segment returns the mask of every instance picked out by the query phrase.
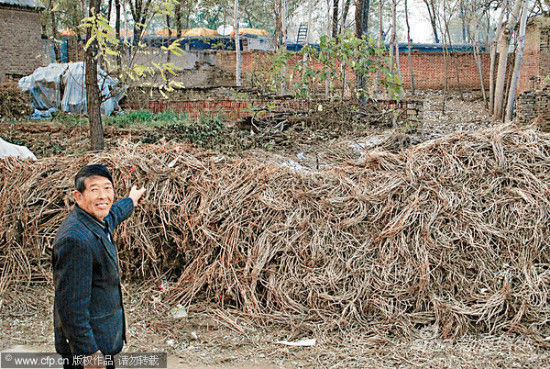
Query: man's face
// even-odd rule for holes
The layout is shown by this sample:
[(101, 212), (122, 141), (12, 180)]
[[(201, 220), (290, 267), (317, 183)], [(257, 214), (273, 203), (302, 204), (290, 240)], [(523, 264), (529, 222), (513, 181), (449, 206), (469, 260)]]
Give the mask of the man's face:
[(107, 178), (99, 176), (94, 176), (84, 179), (85, 188), (84, 192), (74, 191), (75, 199), (79, 207), (97, 219), (101, 221), (107, 216), (114, 201), (114, 189), (112, 184)]

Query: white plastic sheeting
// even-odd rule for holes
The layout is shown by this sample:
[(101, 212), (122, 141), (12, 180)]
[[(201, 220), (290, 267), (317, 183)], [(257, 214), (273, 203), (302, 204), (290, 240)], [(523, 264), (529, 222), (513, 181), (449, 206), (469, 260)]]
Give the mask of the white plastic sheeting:
[(17, 157), (23, 159), (28, 159), (37, 160), (36, 156), (26, 147), (12, 144), (0, 138), (0, 159), (8, 157)]
[[(36, 110), (42, 111), (54, 108), (69, 113), (86, 114), (87, 108), (85, 82), (85, 64), (82, 62), (74, 63), (53, 63), (45, 67), (37, 68), (32, 75), (21, 78), (19, 82), (19, 87), (25, 92), (29, 92), (32, 98), (31, 103)], [(117, 106), (122, 94), (117, 88), (119, 80), (109, 76), (102, 70), (98, 66), (98, 84), (102, 96), (105, 101), (101, 104), (101, 111), (102, 115), (107, 116), (111, 114)]]
[(61, 84), (62, 76), (67, 67), (66, 64), (57, 64), (53, 63), (48, 66), (37, 68), (32, 75), (21, 78), (18, 85), (25, 92), (30, 92), (32, 99), (31, 103), (34, 109), (41, 110), (47, 110), (53, 107), (59, 109), (62, 96), (61, 93)]

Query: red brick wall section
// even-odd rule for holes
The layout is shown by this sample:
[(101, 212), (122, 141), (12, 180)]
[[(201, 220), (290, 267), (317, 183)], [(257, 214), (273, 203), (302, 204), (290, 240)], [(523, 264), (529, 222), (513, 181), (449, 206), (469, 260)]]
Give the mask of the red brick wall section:
[(131, 109), (146, 109), (156, 113), (171, 110), (177, 112), (187, 112), (189, 118), (194, 119), (201, 115), (206, 114), (219, 115), (225, 119), (236, 120), (253, 114), (253, 107), (267, 106), (280, 108), (295, 109), (307, 109), (309, 104), (305, 101), (297, 100), (285, 100), (277, 102), (256, 100), (187, 100), (183, 101), (165, 100), (158, 100), (154, 101), (150, 101), (144, 105), (138, 102), (129, 102), (127, 106)]
[(527, 90), (534, 88), (533, 83), (534, 77), (539, 75), (540, 71), (540, 37), (541, 33), (539, 28), (535, 23), (531, 23), (527, 28), (524, 49), (524, 53), (518, 83), (517, 95), (518, 95)]
[[(449, 89), (481, 89), (479, 73), (475, 63), (473, 53), (456, 53), (451, 56), (438, 52), (429, 53), (412, 52), (413, 71), (415, 78), (415, 87), (420, 90), (445, 88), (445, 80), (447, 75)], [(243, 81), (246, 82), (254, 71), (255, 59), (263, 57), (268, 59), (272, 53), (266, 52), (243, 52), (242, 57), (242, 63)], [(230, 72), (235, 72), (235, 52), (221, 51), (217, 55), (217, 63), (218, 67)], [(411, 83), (408, 53), (400, 53), (400, 67), (404, 85), (406, 89), (411, 89)], [(488, 53), (482, 53), (482, 68), (485, 87), (488, 88), (489, 82), (490, 57)], [(513, 66), (513, 54), (510, 54), (508, 62), (508, 74)], [(351, 69), (348, 69), (348, 80), (352, 86), (354, 78), (351, 74)], [(300, 56), (296, 56), (289, 63), (290, 67), (294, 65)]]
[(541, 29), (540, 44), (540, 76), (544, 78), (550, 74), (550, 26)]
[[(194, 119), (200, 115), (207, 114), (217, 115), (227, 120), (237, 120), (254, 114), (253, 108), (266, 107), (273, 109), (309, 110), (323, 101), (311, 101), (291, 99), (289, 100), (184, 100), (180, 101), (174, 100), (160, 100), (150, 101), (144, 104), (141, 102), (128, 102), (127, 107), (131, 109), (146, 109), (156, 113), (171, 110), (177, 112), (187, 112), (189, 118)], [(380, 108), (387, 109), (397, 109), (402, 112), (400, 118), (412, 120), (423, 120), (423, 104), (419, 101), (403, 101), (397, 102), (393, 100), (379, 100), (374, 103)]]
[[(415, 81), (415, 88), (422, 90), (429, 89), (440, 89), (445, 87), (445, 81), (447, 77), (449, 89), (481, 89), (478, 69), (475, 62), (473, 53), (456, 53), (446, 56), (442, 53), (427, 53), (413, 52), (411, 56)], [(400, 69), (404, 85), (406, 89), (411, 89), (411, 74), (410, 74), (408, 53), (400, 53)], [(484, 80), (487, 88), (488, 86), (490, 59), (489, 54), (485, 53), (482, 56), (482, 65)]]
[(10, 76), (18, 78), (20, 76), (31, 74), (37, 67), (41, 66), (42, 60), (40, 56), (42, 52), (40, 14), (39, 12), (10, 7), (4, 7), (0, 6), (0, 81)]

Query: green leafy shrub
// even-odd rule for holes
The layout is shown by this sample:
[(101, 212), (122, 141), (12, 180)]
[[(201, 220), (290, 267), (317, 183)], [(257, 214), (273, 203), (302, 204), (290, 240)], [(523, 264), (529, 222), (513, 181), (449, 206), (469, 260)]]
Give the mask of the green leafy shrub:
[(161, 112), (156, 114), (148, 110), (133, 110), (122, 114), (104, 118), (105, 124), (120, 128), (124, 128), (138, 125), (142, 125), (154, 127), (160, 127), (179, 121), (188, 121), (188, 116), (186, 112), (179, 113), (172, 111)]

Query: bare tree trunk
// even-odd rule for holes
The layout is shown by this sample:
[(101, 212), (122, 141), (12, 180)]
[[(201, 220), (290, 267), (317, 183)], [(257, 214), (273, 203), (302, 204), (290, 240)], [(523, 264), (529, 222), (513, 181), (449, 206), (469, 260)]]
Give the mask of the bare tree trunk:
[(305, 44), (308, 45), (309, 45), (311, 32), (312, 20), (313, 0), (309, 0), (308, 3), (308, 17), (307, 30)]
[[(355, 15), (356, 27), (356, 37), (360, 38), (364, 36), (368, 36), (369, 13), (370, 11), (370, 0), (356, 0), (356, 11)], [(363, 104), (367, 103), (366, 102), (365, 90), (366, 88), (366, 77), (363, 75), (359, 76), (356, 76), (356, 87), (360, 92), (360, 99)]]
[[(465, 10), (463, 0), (460, 0), (459, 2), (460, 14), (462, 29), (462, 42), (465, 43), (466, 43), (466, 27)], [(476, 1), (472, 1), (472, 6), (475, 2)]]
[[(86, 50), (85, 56), (86, 64), (85, 79), (87, 99), (87, 110), (90, 127), (90, 133), (91, 151), (101, 151), (104, 147), (104, 138), (101, 114), (100, 107), (101, 103), (97, 75), (97, 58), (98, 48), (97, 41), (93, 41)], [(90, 0), (89, 7), (89, 14), (92, 15), (92, 14), (96, 15), (100, 5), (100, 0)], [(87, 40), (91, 39), (92, 33), (91, 29), (89, 26), (86, 33)]]
[(150, 12), (150, 7), (153, 0), (130, 0), (129, 3), (131, 12), (134, 22), (134, 26), (133, 45), (136, 46), (138, 45), (142, 35), (146, 21), (148, 17)]
[(494, 114), (495, 119), (503, 119), (503, 106), (505, 87), (505, 81), (508, 58), (508, 48), (510, 43), (510, 39), (514, 29), (518, 21), (518, 16), (524, 1), (520, 0), (516, 0), (507, 25), (502, 34), (501, 42), (499, 48), (499, 60), (497, 77), (495, 89)]
[(339, 12), (339, 8), (338, 3), (339, 5), (339, 0), (333, 0), (333, 12), (332, 17), (333, 15), (332, 26), (332, 36), (333, 38), (337, 36), (338, 34), (338, 22)]
[(508, 4), (508, 0), (504, 0), (501, 13), (499, 17), (495, 34), (493, 37), (493, 41), (491, 45), (490, 56), (490, 61), (489, 84), (489, 110), (492, 115), (494, 112), (495, 84), (495, 70), (496, 58), (497, 46), (501, 38), (502, 26), (503, 21), (506, 10)]
[(287, 6), (287, 0), (282, 0), (281, 19), (281, 23), (282, 27), (281, 32), (282, 38), (282, 42), (284, 46), (284, 47), (286, 51), (287, 31), (287, 12), (286, 14)]
[(471, 7), (471, 16), (475, 18), (475, 33), (476, 34), (472, 35), (470, 26), (468, 29), (468, 35), (470, 42), (473, 46), (474, 60), (476, 64), (478, 71), (480, 83), (484, 104), (486, 108), (488, 107), (487, 96), (484, 81), (483, 71), (482, 66), (482, 59), (480, 54), (479, 49), (478, 41), (476, 36), (478, 33), (481, 21), (481, 17), (479, 18), (475, 17), (476, 12), (476, 7), (475, 2), (472, 2)]
[(234, 5), (234, 19), (235, 39), (236, 61), (236, 86), (240, 87), (242, 83), (241, 78), (241, 50), (240, 46), (239, 23), (239, 0), (235, 0)]
[[(287, 5), (286, 0), (282, 0), (282, 8), (281, 12), (282, 16), (282, 40), (284, 49), (282, 49), (286, 52), (287, 30), (287, 25), (286, 21), (287, 13), (286, 14)], [(286, 86), (287, 78), (287, 66), (286, 63), (283, 67), (282, 79), (281, 84), (281, 95), (285, 95), (287, 92), (287, 84)]]
[(52, 31), (52, 44), (54, 51), (54, 55), (56, 63), (57, 62), (61, 62), (61, 57), (59, 45), (57, 39), (57, 27), (56, 16), (55, 14), (53, 0), (49, 0), (49, 7), (51, 19)]
[(121, 28), (121, 15), (120, 6), (121, 8), (120, 0), (114, 0), (115, 2), (115, 17), (116, 15), (115, 24), (115, 33), (118, 44), (117, 47), (118, 52), (116, 57), (117, 69), (117, 73), (120, 73), (121, 69), (121, 64), (122, 60), (121, 55), (124, 51), (124, 42), (121, 42), (121, 36), (120, 32)]
[(89, 17), (89, 2), (86, 0), (81, 0), (80, 2), (83, 13), (85, 18)]
[(457, 85), (459, 92), (461, 101), (465, 99), (464, 98), (460, 80), (460, 74), (459, 69), (457, 64), (456, 55), (454, 52), (451, 36), (449, 29), (449, 22), (452, 15), (447, 18), (446, 9), (447, 11), (447, 4), (446, 0), (444, 0), (443, 13), (443, 17), (444, 27), (443, 32), (446, 33), (448, 42), (450, 49), (450, 58), (455, 70)]
[[(399, 0), (392, 0), (392, 34), (393, 46), (395, 50), (395, 64), (397, 72), (397, 74), (400, 80), (402, 80), (402, 76), (400, 68), (400, 57), (399, 46), (397, 38), (397, 33), (396, 29), (397, 25), (396, 16), (396, 11), (397, 1)], [(400, 95), (402, 94), (400, 91)]]
[(445, 74), (443, 99), (441, 109), (442, 114), (445, 114), (446, 104), (449, 92), (449, 78), (450, 80), (449, 71), (449, 67), (448, 60), (449, 58), (447, 44), (447, 35), (444, 31), (442, 34), (443, 40), (443, 50), (444, 64)]
[(513, 117), (515, 99), (519, 77), (520, 72), (522, 63), (525, 40), (526, 27), (528, 11), (528, 2), (524, 0), (524, 7), (522, 13), (520, 29), (518, 42), (519, 46), (515, 54), (515, 61), (513, 73), (510, 85), (510, 89), (508, 97), (506, 112), (506, 122), (512, 121)]
[[(378, 8), (379, 28), (378, 45), (377, 43), (378, 48), (382, 48), (384, 45), (383, 34), (384, 36), (383, 29), (383, 0), (379, 0)], [(380, 72), (381, 71), (377, 70), (376, 74), (374, 90), (375, 93), (378, 93), (379, 86), (380, 80)]]
[(275, 49), (278, 49), (280, 47), (282, 36), (282, 0), (277, 0), (274, 2), (275, 24), (275, 31), (274, 36), (275, 40)]
[(409, 67), (411, 82), (411, 87), (413, 95), (415, 94), (415, 84), (414, 73), (412, 57), (411, 46), (410, 27), (408, 13), (408, 2), (409, 1), (405, 0), (404, 4), (405, 10), (405, 15), (407, 30), (408, 53), (408, 57)]
[(179, 38), (183, 35), (181, 35), (182, 31), (181, 14), (181, 5), (180, 1), (178, 1), (175, 6), (175, 12), (176, 32), (177, 34), (176, 37)]
[(347, 17), (349, 13), (350, 3), (351, 5), (351, 0), (344, 0), (343, 7), (342, 15), (342, 19), (341, 23), (340, 32), (342, 32), (345, 30), (346, 20), (347, 22)]
[(394, 42), (393, 25), (391, 27), (391, 32), (389, 44), (389, 48), (390, 64), (390, 69), (391, 73), (394, 73), (394, 68), (395, 64), (394, 59), (394, 50), (395, 50), (393, 46)]
[[(480, 85), (484, 102), (485, 107), (487, 108), (488, 106), (487, 95), (484, 82), (483, 70), (482, 59), (479, 51), (479, 47), (477, 43), (477, 40), (473, 41), (472, 40), (474, 53), (474, 58), (478, 72), (480, 81)], [(470, 35), (471, 38), (476, 37)]]
[(437, 30), (437, 13), (435, 7), (434, 0), (423, 0), (427, 8), (429, 14), (430, 22), (433, 31), (435, 42), (435, 43), (439, 43), (440, 42)]
[(110, 23), (111, 18), (112, 6), (112, 1), (114, 0), (108, 0), (108, 4), (107, 17), (107, 23)]
[[(167, 36), (168, 44), (167, 46), (169, 46), (171, 42), (172, 33), (171, 26), (170, 16), (169, 14), (165, 14), (166, 18)], [(167, 50), (166, 61), (168, 64), (171, 60), (171, 51), (169, 50)], [(167, 79), (169, 78), (169, 74), (170, 73), (166, 74)]]
[[(327, 27), (326, 32), (327, 30), (327, 36), (330, 35), (331, 31), (331, 26), (330, 7), (330, 1), (332, 0), (326, 0), (327, 4)], [(330, 96), (330, 83), (329, 78), (325, 78), (325, 97), (328, 99)]]
[(342, 93), (341, 97), (342, 101), (343, 101), (345, 97), (345, 93), (347, 82), (346, 69), (346, 65), (345, 61), (341, 63), (342, 84)]
[(394, 56), (395, 51), (396, 33), (395, 29), (396, 23), (396, 19), (395, 15), (396, 11), (396, 0), (391, 0), (391, 11), (392, 21), (391, 26), (390, 47), (390, 68), (392, 73), (394, 73), (395, 61), (395, 54)]
[(370, 0), (356, 0), (356, 13), (355, 17), (356, 25), (356, 36), (361, 37), (364, 35), (368, 35), (369, 20), (370, 4)]

